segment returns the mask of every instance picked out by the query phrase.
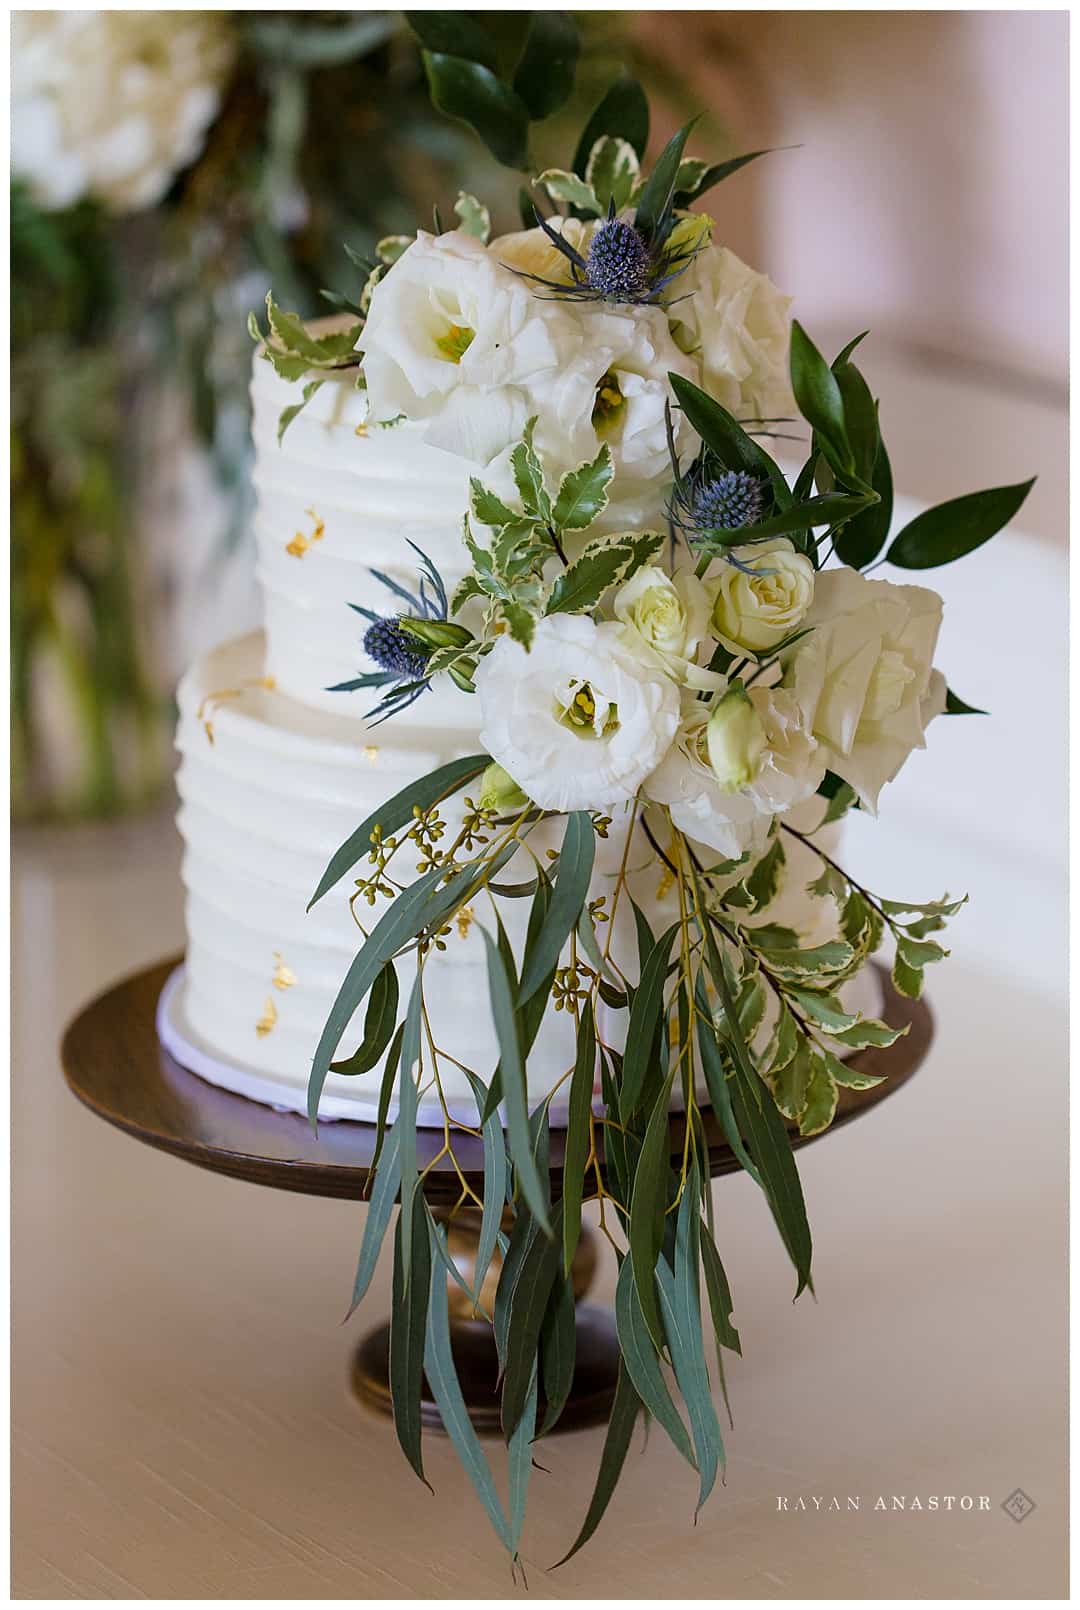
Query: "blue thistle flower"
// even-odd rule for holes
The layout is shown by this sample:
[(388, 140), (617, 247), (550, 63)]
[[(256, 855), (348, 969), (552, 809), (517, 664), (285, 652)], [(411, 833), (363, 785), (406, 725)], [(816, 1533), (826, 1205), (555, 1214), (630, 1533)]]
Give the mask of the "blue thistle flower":
[[(427, 667), (431, 651), (401, 625), (402, 613), (383, 617), (359, 604), (349, 604), (350, 608), (369, 622), (363, 638), (363, 648), (379, 668), (333, 686), (326, 691), (348, 692), (371, 687), (385, 688), (379, 703), (368, 715), (380, 721), (412, 704), (431, 685)], [(448, 601), (442, 578), (427, 555), (410, 541), (421, 562), (419, 586), (415, 594), (381, 571), (372, 568), (370, 574), (384, 587), (407, 605), (407, 613), (418, 620), (447, 621)]]
[(765, 487), (761, 479), (744, 470), (726, 470), (717, 477), (702, 484), (694, 493), (690, 510), (694, 527), (701, 532), (719, 529), (737, 529), (757, 523), (762, 517), (765, 500)]
[(382, 670), (392, 673), (397, 677), (413, 681), (424, 676), (429, 654), (419, 641), (400, 626), (400, 616), (376, 617), (363, 636), (363, 649)]
[(648, 245), (632, 224), (610, 216), (598, 226), (589, 245), (586, 263), (586, 276), (589, 286), (604, 299), (619, 302), (639, 300), (648, 291), (652, 265)]

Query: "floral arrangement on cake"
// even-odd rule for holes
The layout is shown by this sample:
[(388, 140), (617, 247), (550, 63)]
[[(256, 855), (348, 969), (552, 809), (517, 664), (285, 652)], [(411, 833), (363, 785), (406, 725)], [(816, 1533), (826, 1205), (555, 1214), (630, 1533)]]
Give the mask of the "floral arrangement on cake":
[[(592, 1535), (612, 1495), (639, 1410), (653, 1417), (698, 1474), (700, 1508), (725, 1464), (706, 1360), (704, 1308), (711, 1314), (721, 1386), (724, 1349), (741, 1350), (709, 1192), (706, 1110), (764, 1197), (795, 1270), (796, 1296), (811, 1286), (811, 1235), (791, 1144), (830, 1125), (842, 1090), (872, 1084), (851, 1053), (890, 1046), (903, 1031), (845, 1006), (843, 989), (888, 942), (895, 990), (916, 998), (960, 899), (887, 898), (856, 881), (816, 836), (851, 808), (876, 814), (882, 793), (939, 715), (972, 713), (933, 665), (943, 610), (935, 591), (870, 575), (883, 562), (915, 573), (958, 559), (993, 536), (1020, 508), (1027, 485), (978, 492), (932, 508), (892, 535), (892, 484), (876, 401), (849, 342), (830, 362), (787, 311), (787, 299), (722, 244), (722, 226), (697, 206), (709, 190), (761, 152), (710, 167), (687, 152), (692, 126), (681, 128), (644, 173), (649, 111), (638, 87), (623, 79), (594, 112), (570, 167), (531, 175), (520, 231), (491, 238), (488, 209), (462, 194), (453, 225), (381, 242), (344, 329), (318, 336), (270, 300), (266, 358), (306, 389), (282, 429), (330, 370), (353, 369), (375, 423), (424, 420), (426, 441), (477, 465), (461, 527), (467, 571), (451, 592), (420, 552), (417, 589), (368, 619), (362, 642), (370, 663), (341, 692), (371, 691), (373, 722), (392, 718), (444, 680), (478, 703), (481, 747), (408, 786), (361, 823), (327, 866), (312, 904), (349, 877), (362, 938), (313, 1056), (308, 1098), (313, 1123), (328, 1072), (367, 1072), (384, 1057), (376, 1164), (353, 1301), (361, 1301), (398, 1198), (390, 1369), (398, 1434), (409, 1462), (423, 1476), (419, 1405), (423, 1373), (497, 1534), (516, 1560), (535, 1440), (556, 1426), (573, 1374), (573, 1263), (585, 1200), (594, 1200), (619, 1262), (616, 1305), (621, 1371), (593, 1498), (570, 1555)], [(455, 916), (474, 909), (484, 930), (499, 1066), (467, 1070), (486, 1162), (482, 1197), (462, 1181), (461, 1202), (483, 1209), (474, 1301), (493, 1258), (503, 1259), (493, 1311), (511, 1495), (505, 1509), (462, 1402), (449, 1343), (446, 1277), (460, 1280), (416, 1164), (417, 1101), (440, 1098), (440, 1057), (424, 1004)], [(525, 167), (529, 118), (545, 115), (571, 53), (556, 21), (538, 30), (510, 83), (484, 63), (465, 14), (416, 14), (436, 104), (473, 124), (507, 163)], [(636, 903), (637, 966), (618, 963), (610, 943), (635, 834), (649, 844), (678, 915), (659, 933)], [(832, 909), (833, 938), (809, 946), (770, 912), (793, 845), (817, 862), (809, 894)], [(572, 1019), (576, 1055), (530, 1112), (525, 1066), (547, 1013)], [(567, 1107), (562, 1195), (553, 1201), (546, 1159), (555, 1092)], [(622, 841), (621, 871), (605, 894), (589, 897), (597, 838)], [(528, 901), (527, 941), (516, 955), (500, 913)], [(345, 1027), (366, 1000), (363, 1044), (337, 1061)], [(803, 444), (803, 462), (789, 479), (773, 455), (776, 442)], [(412, 956), (416, 983), (402, 1002), (394, 962)], [(676, 1156), (668, 1138), (672, 1105), (685, 1115)], [(463, 1129), (445, 1107), (445, 1153)]]

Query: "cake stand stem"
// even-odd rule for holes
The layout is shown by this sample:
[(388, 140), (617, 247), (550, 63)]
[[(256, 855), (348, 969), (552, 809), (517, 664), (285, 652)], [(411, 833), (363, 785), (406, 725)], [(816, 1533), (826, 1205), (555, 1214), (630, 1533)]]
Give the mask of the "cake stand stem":
[[(614, 1321), (608, 1310), (582, 1300), (592, 1283), (597, 1261), (595, 1236), (584, 1227), (571, 1271), (576, 1306), (576, 1357), (572, 1388), (554, 1431), (569, 1431), (607, 1422), (617, 1382), (619, 1354)], [(501, 1436), (498, 1356), (491, 1323), (475, 1316), (469, 1300), (456, 1281), (447, 1276), (451, 1345), (459, 1381), (471, 1422), (479, 1435)], [(351, 1375), (352, 1389), (364, 1407), (389, 1416), (393, 1413), (389, 1382), (389, 1324), (384, 1324), (364, 1337), (354, 1356)], [(448, 1248), (463, 1278), (472, 1286), (481, 1217), (477, 1210), (465, 1209), (452, 1216), (437, 1209), (433, 1215), (446, 1226)], [(481, 1305), (491, 1313), (502, 1259), (497, 1251), (481, 1291)], [(434, 1429), (443, 1430), (439, 1411), (425, 1379), (421, 1404), (422, 1423)]]

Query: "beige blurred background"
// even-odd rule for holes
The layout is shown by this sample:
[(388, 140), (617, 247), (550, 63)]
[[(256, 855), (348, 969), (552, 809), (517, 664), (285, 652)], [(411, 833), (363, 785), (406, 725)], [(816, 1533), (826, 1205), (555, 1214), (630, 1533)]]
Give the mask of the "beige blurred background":
[[(1055, 1598), (1065, 1584), (1065, 821), (1067, 17), (1063, 12), (644, 12), (622, 14), (639, 50), (684, 83), (661, 116), (673, 128), (687, 98), (714, 108), (733, 150), (800, 143), (751, 167), (715, 194), (721, 236), (784, 287), (823, 346), (871, 326), (864, 367), (880, 399), (899, 493), (918, 502), (1038, 474), (1017, 526), (967, 562), (925, 578), (947, 598), (941, 660), (953, 685), (992, 719), (941, 721), (891, 792), (880, 822), (852, 824), (846, 856), (873, 886), (929, 896), (968, 889), (973, 901), (955, 925), (952, 960), (932, 978), (938, 1042), (918, 1079), (878, 1113), (808, 1151), (802, 1168), (818, 1251), (818, 1304), (793, 1309), (771, 1226), (743, 1180), (716, 1184), (746, 1356), (730, 1377), (736, 1420), (726, 1486), (693, 1527), (690, 1484), (660, 1437), (632, 1453), (621, 1489), (592, 1548), (555, 1577), (542, 1572), (584, 1508), (600, 1452), (598, 1432), (558, 1441), (535, 1488), (526, 1552), (533, 1598)], [(14, 860), (15, 1403), (13, 1593), (22, 1598), (501, 1598), (517, 1592), (446, 1447), (432, 1443), (433, 1501), (400, 1462), (389, 1427), (362, 1414), (345, 1392), (347, 1360), (358, 1330), (338, 1327), (360, 1231), (358, 1210), (218, 1179), (134, 1144), (80, 1109), (63, 1087), (54, 1046), (69, 1014), (115, 978), (183, 947), (178, 848), (168, 804), (115, 822), (20, 830)], [(170, 664), (247, 623), (253, 595), (242, 549), (210, 597), (180, 585), (161, 636)], [(199, 545), (206, 474), (179, 431), (161, 462), (191, 469), (162, 487), (147, 539), (158, 553)], [(987, 1513), (880, 1514), (871, 1507), (877, 1494), (988, 1494)], [(860, 1495), (858, 1514), (784, 1513), (797, 1495)], [(372, 1322), (389, 1304), (389, 1268), (382, 1268), (366, 1308)], [(1019, 1524), (1000, 1505), (1020, 1486), (1036, 1506)]]

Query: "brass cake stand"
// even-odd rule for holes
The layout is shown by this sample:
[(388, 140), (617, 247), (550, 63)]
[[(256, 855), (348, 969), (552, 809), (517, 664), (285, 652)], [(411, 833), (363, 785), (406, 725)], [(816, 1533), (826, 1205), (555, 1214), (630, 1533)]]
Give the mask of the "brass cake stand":
[[(70, 1022), (62, 1040), (61, 1061), (70, 1089), (91, 1111), (138, 1140), (213, 1171), (254, 1183), (318, 1196), (359, 1200), (366, 1195), (375, 1143), (374, 1124), (347, 1120), (321, 1124), (316, 1136), (302, 1115), (280, 1112), (207, 1083), (174, 1060), (159, 1044), (155, 1023), (158, 996), (179, 959), (174, 957), (125, 979), (95, 999)], [(596, 1267), (595, 1241), (585, 1230), (572, 1273), (578, 1302), (577, 1363), (573, 1388), (557, 1429), (575, 1429), (607, 1419), (615, 1384), (618, 1355), (612, 1318), (606, 1310), (583, 1301)], [(910, 1032), (891, 1049), (860, 1051), (849, 1060), (862, 1072), (885, 1077), (885, 1083), (863, 1091), (842, 1090), (832, 1130), (862, 1115), (899, 1089), (921, 1065), (932, 1039), (932, 1017), (925, 1003), (905, 1000), (895, 992), (884, 969), (879, 969), (884, 995), (883, 1017), (895, 1028), (907, 1024)], [(448, 1283), (454, 1356), (470, 1416), (479, 1431), (498, 1432), (497, 1364), (490, 1325), (472, 1317), (471, 1306), (455, 1282)], [(363, 1339), (353, 1359), (352, 1380), (355, 1392), (370, 1408), (390, 1412), (387, 1360), (389, 1325), (383, 1325)], [(448, 1158), (435, 1160), (425, 1178), (425, 1193), (436, 1214), (446, 1216), (458, 1199), (461, 1185)], [(479, 1215), (461, 1212), (448, 1227), (451, 1251), (468, 1281)], [(455, 1137), (455, 1153), (470, 1187), (483, 1190), (482, 1142), (466, 1133)], [(740, 1168), (710, 1112), (703, 1113), (712, 1177)], [(423, 1170), (443, 1146), (441, 1130), (418, 1131), (417, 1165)], [(553, 1196), (561, 1193), (564, 1134), (553, 1129), (550, 1150)], [(671, 1156), (681, 1157), (685, 1121), (672, 1115)], [(433, 1400), (424, 1400), (424, 1421), (437, 1428), (441, 1422)], [(809, 1143), (794, 1135), (795, 1146)], [(497, 1280), (497, 1263), (488, 1278)]]

